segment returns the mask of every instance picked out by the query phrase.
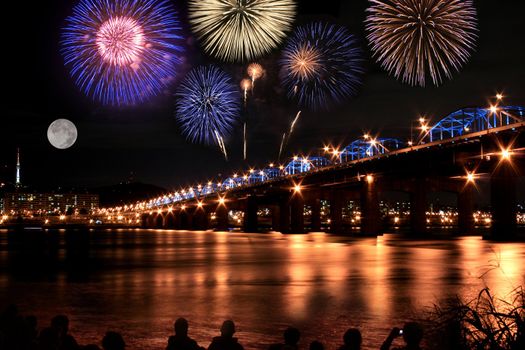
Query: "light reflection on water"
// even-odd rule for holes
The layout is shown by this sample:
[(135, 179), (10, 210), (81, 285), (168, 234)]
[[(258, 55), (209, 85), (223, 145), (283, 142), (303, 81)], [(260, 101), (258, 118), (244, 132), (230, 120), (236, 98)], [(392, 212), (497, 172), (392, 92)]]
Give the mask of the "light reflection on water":
[(42, 257), (33, 259), (5, 250), (5, 234), (0, 233), (0, 301), (16, 302), (24, 312), (36, 314), (43, 327), (54, 314), (65, 313), (70, 315), (72, 332), (81, 343), (98, 342), (107, 329), (121, 331), (132, 349), (163, 349), (170, 331), (173, 320), (182, 315), (190, 320), (190, 333), (206, 347), (223, 319), (232, 318), (238, 325), (238, 336), (245, 347), (261, 349), (278, 340), (285, 325), (295, 325), (303, 331), (302, 346), (306, 347), (311, 340), (318, 339), (326, 343), (328, 349), (335, 349), (347, 327), (359, 327), (362, 331), (366, 349), (378, 348), (392, 326), (398, 326), (441, 298), (457, 294), (467, 298), (474, 298), (486, 284), (498, 295), (503, 297), (523, 282), (525, 271), (525, 243), (495, 243), (483, 241), (478, 237), (466, 237), (450, 240), (405, 240), (396, 235), (360, 239), (316, 233), (306, 235), (254, 234), (216, 232), (187, 232), (144, 230), (93, 233), (89, 260), (82, 260), (74, 266), (64, 264), (66, 253), (60, 250), (57, 260)]

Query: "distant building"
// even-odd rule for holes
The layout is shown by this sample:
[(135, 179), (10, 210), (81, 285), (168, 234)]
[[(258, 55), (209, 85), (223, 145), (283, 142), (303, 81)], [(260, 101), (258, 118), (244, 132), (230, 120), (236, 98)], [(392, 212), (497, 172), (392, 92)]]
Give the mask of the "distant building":
[(5, 187), (5, 183), (0, 183), (0, 211), (7, 214), (11, 213), (24, 214), (44, 214), (60, 213), (65, 214), (77, 212), (79, 213), (86, 213), (99, 208), (99, 195), (86, 193), (54, 193), (50, 192), (39, 193), (28, 189), (22, 186), (21, 177), (21, 163), (20, 150), (18, 147), (16, 162), (16, 174), (14, 186)]
[(99, 207), (99, 195), (95, 194), (81, 193), (31, 193), (15, 192), (5, 194), (3, 200), (3, 211), (7, 213), (11, 212), (20, 213), (28, 212), (44, 214), (57, 213), (65, 213), (76, 210), (87, 213)]

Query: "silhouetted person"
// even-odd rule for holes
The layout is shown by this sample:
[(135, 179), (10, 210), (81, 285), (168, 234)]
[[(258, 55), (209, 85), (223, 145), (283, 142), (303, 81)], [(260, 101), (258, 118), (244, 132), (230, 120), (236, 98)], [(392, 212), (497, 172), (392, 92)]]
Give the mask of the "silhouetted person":
[(235, 330), (235, 326), (234, 322), (230, 320), (225, 320), (220, 328), (221, 336), (214, 337), (208, 349), (209, 350), (244, 350), (243, 346), (238, 342), (237, 338), (233, 337)]
[(47, 327), (42, 330), (39, 335), (38, 340), (38, 349), (41, 350), (57, 350), (58, 348), (58, 334), (53, 328), (49, 327)]
[(340, 348), (339, 346), (339, 350), (360, 350), (361, 348), (362, 338), (361, 334), (359, 330), (355, 328), (350, 328), (344, 333), (343, 338), (343, 343), (344, 343)]
[(423, 337), (423, 329), (418, 323), (414, 322), (409, 322), (404, 325), (402, 330), (396, 327), (394, 327), (389, 335), (382, 345), (380, 350), (389, 350), (394, 339), (398, 337), (402, 336), (406, 344), (404, 347), (398, 348), (394, 348), (400, 350), (421, 350), (420, 343)]
[(324, 346), (321, 342), (317, 341), (312, 341), (309, 346), (309, 350), (324, 350)]
[(188, 331), (188, 322), (185, 318), (180, 318), (175, 321), (174, 326), (174, 330), (175, 334), (169, 337), (167, 346), (165, 350), (200, 350), (204, 348), (198, 346), (197, 342), (191, 338), (187, 335)]
[(69, 328), (69, 320), (67, 316), (63, 315), (57, 315), (52, 319), (51, 324), (51, 328), (57, 333), (58, 339), (58, 350), (78, 350), (79, 347), (74, 337), (68, 334)]
[(124, 350), (126, 345), (123, 338), (119, 333), (111, 331), (108, 331), (104, 337), (102, 341), (102, 345), (104, 350)]
[(81, 349), (84, 350), (101, 350), (101, 349), (98, 345), (94, 344), (87, 344), (89, 345), (82, 346)]
[(292, 327), (288, 327), (283, 333), (284, 343), (280, 344), (274, 344), (269, 347), (269, 350), (297, 350), (298, 348), (298, 344), (300, 337), (300, 331), (296, 328)]
[(25, 334), (26, 334), (25, 338), (27, 339), (29, 349), (36, 349), (37, 347), (38, 330), (37, 327), (37, 319), (35, 316), (31, 315), (26, 317), (25, 318), (26, 329)]
[(0, 334), (2, 345), (2, 349), (10, 350), (11, 349), (21, 350), (28, 349), (30, 345), (30, 341), (27, 337), (27, 326), (24, 318), (20, 316), (17, 306), (11, 303), (0, 315)]

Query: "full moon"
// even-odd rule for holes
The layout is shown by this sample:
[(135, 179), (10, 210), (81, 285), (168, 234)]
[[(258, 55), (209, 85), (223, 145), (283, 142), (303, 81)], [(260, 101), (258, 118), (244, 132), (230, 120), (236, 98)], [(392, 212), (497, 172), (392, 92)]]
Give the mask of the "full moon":
[(77, 129), (75, 125), (70, 121), (66, 119), (58, 119), (51, 123), (48, 129), (47, 134), (48, 139), (52, 146), (59, 149), (66, 149), (72, 146), (76, 142), (77, 136)]

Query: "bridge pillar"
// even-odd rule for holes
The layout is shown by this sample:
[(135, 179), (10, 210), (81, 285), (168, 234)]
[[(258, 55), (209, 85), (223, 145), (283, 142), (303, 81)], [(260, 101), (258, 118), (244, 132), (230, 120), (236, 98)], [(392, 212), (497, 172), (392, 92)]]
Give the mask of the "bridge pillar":
[(244, 215), (244, 231), (252, 233), (257, 232), (258, 228), (258, 218), (257, 213), (258, 209), (258, 205), (256, 196), (251, 195), (247, 197)]
[(209, 223), (208, 214), (205, 208), (201, 207), (197, 207), (194, 212), (193, 215), (193, 225), (192, 229), (195, 230), (207, 230), (209, 227)]
[(271, 207), (272, 219), (272, 230), (275, 231), (279, 231), (281, 230), (280, 223), (280, 206), (278, 205), (274, 205)]
[(468, 182), (465, 186), (458, 194), (457, 204), (458, 206), (458, 230), (459, 234), (472, 234), (474, 230), (474, 220), (473, 216), (474, 210), (474, 183)]
[(517, 221), (517, 214), (516, 175), (511, 163), (506, 160), (502, 160), (493, 173), (490, 180), (491, 188), (491, 202), (492, 216), (491, 239), (500, 240), (510, 240), (516, 237)]
[(216, 230), (221, 231), (228, 231), (229, 227), (228, 218), (228, 210), (224, 204), (219, 204), (216, 209), (215, 214), (217, 223), (216, 228)]
[(304, 233), (304, 199), (300, 193), (297, 193), (292, 196), (290, 200), (291, 222), (290, 233)]
[(291, 232), (290, 231), (290, 203), (290, 199), (287, 195), (279, 201), (279, 210), (278, 208), (279, 216), (279, 228), (280, 232), (285, 233)]
[(192, 230), (193, 228), (193, 216), (191, 212), (187, 209), (181, 209), (180, 213), (181, 219), (181, 229), (184, 230)]
[(141, 227), (144, 228), (148, 228), (149, 220), (149, 214), (142, 214), (141, 217)]
[(381, 218), (376, 180), (372, 176), (367, 176), (367, 179), (364, 181), (361, 193), (361, 233), (363, 234), (376, 235), (380, 233), (381, 229)]
[(335, 190), (331, 192), (330, 201), (330, 227), (329, 232), (336, 233), (342, 233), (343, 225), (342, 208), (343, 210), (344, 201), (343, 194), (341, 190)]
[(183, 229), (182, 228), (182, 214), (181, 216), (182, 211), (181, 210), (177, 210), (173, 212), (174, 218), (174, 229), (179, 230)]
[(311, 231), (316, 232), (322, 231), (321, 230), (321, 202), (320, 198), (315, 198), (310, 201), (311, 211)]
[(414, 181), (410, 195), (410, 213), (411, 235), (423, 235), (427, 233), (427, 221), (426, 214), (427, 204), (426, 181), (422, 178), (414, 180)]

